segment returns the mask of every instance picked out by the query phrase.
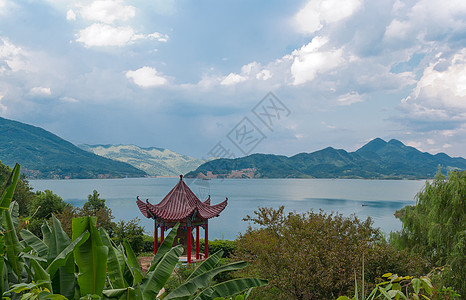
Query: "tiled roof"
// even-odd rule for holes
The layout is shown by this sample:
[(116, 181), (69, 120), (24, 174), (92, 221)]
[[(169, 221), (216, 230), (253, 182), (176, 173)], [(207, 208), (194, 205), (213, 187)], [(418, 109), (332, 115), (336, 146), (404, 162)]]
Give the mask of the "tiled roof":
[(210, 205), (210, 196), (206, 201), (202, 202), (200, 201), (182, 179), (180, 175), (180, 180), (177, 184), (165, 197), (160, 203), (154, 205), (146, 201), (146, 204), (137, 198), (137, 204), (142, 214), (148, 218), (159, 218), (165, 220), (182, 220), (191, 215), (197, 210), (197, 215), (203, 219), (209, 219), (217, 216), (226, 208), (228, 198), (224, 201), (215, 205)]

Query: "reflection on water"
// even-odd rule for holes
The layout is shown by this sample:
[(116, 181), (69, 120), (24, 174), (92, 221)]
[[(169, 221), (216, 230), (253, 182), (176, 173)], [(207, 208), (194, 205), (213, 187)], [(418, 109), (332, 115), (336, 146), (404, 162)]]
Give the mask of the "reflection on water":
[[(212, 204), (216, 204), (228, 197), (230, 202), (224, 212), (217, 218), (211, 219), (209, 229), (209, 237), (233, 239), (241, 232), (245, 231), (248, 224), (241, 219), (248, 215), (253, 215), (253, 211), (261, 206), (278, 208), (282, 204), (287, 212), (293, 211), (299, 213), (311, 210), (317, 211), (321, 209), (327, 212), (337, 212), (347, 216), (355, 213), (360, 218), (364, 219), (370, 216), (374, 221), (374, 225), (381, 228), (386, 232), (401, 229), (401, 223), (392, 215), (395, 211), (406, 205), (414, 205), (414, 197), (424, 184), (424, 181), (349, 180), (329, 179), (231, 179), (225, 180), (216, 179), (208, 181), (207, 185), (202, 186), (190, 185), (191, 188), (203, 201), (207, 194), (211, 194)], [(111, 208), (116, 219), (128, 220), (136, 217), (140, 218), (148, 234), (153, 234), (153, 222), (143, 217), (135, 203), (137, 195), (143, 200), (147, 199), (154, 204), (160, 202), (180, 178), (140, 178), (136, 179), (63, 180), (31, 180), (31, 185), (36, 190), (50, 189), (75, 206), (82, 206), (94, 189), (98, 190), (102, 198), (107, 200), (107, 205)]]

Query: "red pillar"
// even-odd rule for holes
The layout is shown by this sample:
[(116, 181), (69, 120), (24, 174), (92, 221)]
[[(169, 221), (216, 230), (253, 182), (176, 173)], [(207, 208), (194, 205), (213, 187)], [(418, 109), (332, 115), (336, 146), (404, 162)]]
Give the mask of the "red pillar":
[(187, 242), (187, 261), (189, 265), (191, 262), (191, 228), (189, 225), (187, 228), (188, 233)]
[(196, 226), (196, 259), (197, 259), (201, 258), (199, 256), (200, 249), (199, 240), (199, 226)]
[(209, 254), (208, 241), (208, 224), (206, 224), (205, 227), (205, 258), (208, 258)]
[(154, 256), (157, 253), (158, 249), (158, 230), (156, 222), (154, 220)]
[(164, 234), (165, 226), (161, 226), (161, 243), (163, 243), (164, 239)]

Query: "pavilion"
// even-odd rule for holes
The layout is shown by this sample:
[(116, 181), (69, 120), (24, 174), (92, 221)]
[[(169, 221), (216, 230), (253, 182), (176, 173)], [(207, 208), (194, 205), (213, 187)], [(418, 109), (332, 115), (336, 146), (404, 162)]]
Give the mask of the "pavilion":
[(187, 257), (187, 262), (191, 264), (192, 242), (192, 229), (196, 228), (196, 259), (199, 260), (201, 255), (199, 244), (199, 227), (203, 228), (205, 232), (205, 249), (204, 258), (208, 258), (208, 220), (214, 217), (218, 217), (227, 205), (228, 198), (224, 201), (215, 205), (210, 205), (210, 195), (204, 202), (200, 201), (183, 180), (183, 176), (180, 174), (180, 180), (170, 192), (165, 197), (160, 203), (153, 205), (147, 199), (145, 203), (137, 197), (137, 205), (141, 212), (145, 217), (154, 219), (154, 255), (158, 249), (158, 228), (160, 228), (161, 243), (164, 239), (164, 232), (179, 222), (178, 237), (181, 231), (181, 236), (186, 237), (187, 245), (186, 249)]

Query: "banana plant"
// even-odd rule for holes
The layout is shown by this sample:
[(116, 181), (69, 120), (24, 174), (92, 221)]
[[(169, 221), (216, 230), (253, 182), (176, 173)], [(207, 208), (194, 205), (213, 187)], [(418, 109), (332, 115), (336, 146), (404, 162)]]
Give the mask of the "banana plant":
[(25, 245), (32, 250), (20, 254), (22, 258), (29, 260), (31, 267), (34, 281), (43, 280), (52, 282), (47, 288), (52, 292), (59, 293), (69, 299), (74, 297), (76, 281), (75, 274), (75, 263), (73, 253), (80, 246), (87, 241), (90, 236), (89, 231), (86, 231), (72, 241), (63, 229), (59, 220), (53, 215), (51, 227), (45, 221), (41, 228), (43, 235), (43, 239), (41, 239), (29, 231), (24, 229), (20, 233)]
[(15, 208), (10, 205), (12, 201), (20, 173), (20, 165), (16, 164), (7, 180), (3, 186), (1, 191), (0, 202), (0, 224), (1, 228), (0, 239), (0, 294), (3, 294), (4, 290), (8, 288), (8, 283), (7, 278), (9, 274), (13, 282), (19, 283), (22, 275), (23, 265), (22, 261), (18, 257), (22, 247), (18, 239), (12, 217), (9, 210)]
[(103, 291), (104, 297), (116, 299), (139, 299), (137, 300), (155, 299), (171, 275), (183, 251), (182, 245), (171, 248), (179, 225), (178, 223), (167, 236), (159, 248), (152, 261), (151, 266), (144, 277), (136, 257), (130, 245), (126, 240), (118, 248), (113, 244), (104, 229), (100, 229), (101, 235), (105, 245), (109, 246), (108, 265), (108, 271), (110, 282), (110, 288)]
[[(107, 245), (112, 246), (115, 250), (109, 250), (109, 272), (110, 281), (112, 286), (119, 286), (126, 283), (126, 287), (104, 290), (104, 295), (109, 298), (128, 299), (155, 299), (173, 272), (183, 251), (180, 245), (172, 248), (173, 241), (175, 237), (179, 224), (177, 224), (168, 235), (160, 247), (154, 258), (146, 276), (142, 278), (142, 273), (135, 256), (129, 244), (124, 240), (124, 251), (120, 251), (113, 246), (105, 235), (104, 229), (101, 232)], [(213, 277), (222, 272), (238, 270), (246, 267), (246, 262), (235, 262), (224, 266), (216, 267), (224, 251), (219, 251), (211, 256), (199, 265), (187, 280), (179, 287), (167, 295), (162, 296), (164, 300), (175, 299), (212, 299), (218, 297), (226, 297), (231, 296), (253, 287), (261, 286), (267, 284), (266, 280), (254, 278), (241, 278), (228, 281), (215, 285), (211, 285)], [(132, 286), (128, 285), (128, 280), (124, 279), (123, 260), (126, 264), (126, 268), (130, 271), (132, 283)]]

